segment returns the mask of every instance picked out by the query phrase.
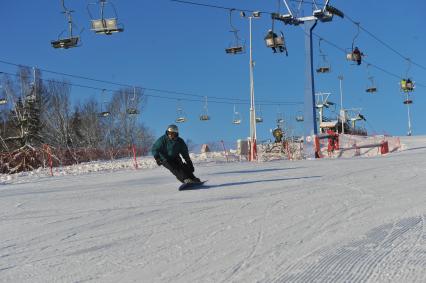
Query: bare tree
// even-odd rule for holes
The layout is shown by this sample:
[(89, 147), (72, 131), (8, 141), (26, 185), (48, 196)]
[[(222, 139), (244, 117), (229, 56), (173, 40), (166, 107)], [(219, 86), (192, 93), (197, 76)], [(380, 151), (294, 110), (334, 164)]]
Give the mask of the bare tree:
[(98, 148), (99, 144), (103, 140), (104, 132), (102, 128), (99, 116), (99, 105), (96, 101), (92, 99), (83, 105), (81, 112), (81, 125), (80, 132), (82, 136), (82, 143), (85, 147), (90, 148)]
[(50, 98), (48, 103), (48, 107), (44, 113), (44, 118), (46, 125), (43, 132), (47, 139), (49, 144), (68, 148), (73, 146), (73, 142), (70, 128), (71, 116), (71, 104), (70, 97), (71, 89), (70, 84), (64, 81), (63, 82), (55, 81), (49, 81), (47, 87), (47, 92)]
[(42, 97), (42, 91), (43, 87), (37, 70), (33, 69), (33, 79), (31, 79), (31, 69), (22, 67), (18, 71), (19, 85), (8, 76), (4, 76), (3, 81), (4, 89), (11, 106), (10, 110), (10, 114), (7, 119), (12, 122), (8, 124), (12, 127), (4, 130), (8, 135), (3, 139), (4, 143), (9, 144), (11, 148), (21, 148), (26, 146), (31, 147), (41, 144), (43, 140), (41, 133), (42, 123), (41, 125)]
[(134, 144), (134, 140), (136, 136), (140, 135), (138, 128), (139, 127), (137, 123), (138, 117), (142, 109), (142, 104), (145, 98), (142, 89), (138, 88), (131, 89), (129, 88), (120, 90), (114, 93), (109, 108), (111, 111), (111, 117), (112, 117), (110, 126), (112, 134), (112, 138), (117, 142), (115, 143), (124, 146)]

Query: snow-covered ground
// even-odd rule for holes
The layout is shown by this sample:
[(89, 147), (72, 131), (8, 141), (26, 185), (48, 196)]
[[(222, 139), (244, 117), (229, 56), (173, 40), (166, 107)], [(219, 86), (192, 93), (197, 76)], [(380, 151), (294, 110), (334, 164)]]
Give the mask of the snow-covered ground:
[(366, 158), (277, 161), (255, 163), (241, 162), (225, 163), (222, 156), (217, 163), (197, 155), (196, 176), (209, 180), (205, 189), (179, 192), (177, 180), (163, 168), (159, 168), (148, 158), (139, 160), (140, 170), (131, 169), (131, 161), (124, 161), (87, 164), (56, 170), (54, 177), (49, 177), (45, 170), (14, 176), (0, 175), (0, 282), (426, 282), (426, 137), (406, 137), (400, 139), (405, 150), (382, 156)]

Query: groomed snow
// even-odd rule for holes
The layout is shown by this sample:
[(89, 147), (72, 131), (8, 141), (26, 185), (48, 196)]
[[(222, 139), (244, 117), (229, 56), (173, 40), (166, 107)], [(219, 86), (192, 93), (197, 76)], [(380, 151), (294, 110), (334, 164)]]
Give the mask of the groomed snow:
[(209, 180), (205, 189), (179, 192), (177, 180), (162, 167), (157, 167), (150, 158), (139, 159), (140, 169), (131, 169), (131, 161), (93, 163), (55, 170), (55, 177), (49, 177), (46, 170), (13, 176), (0, 175), (0, 282), (426, 282), (426, 137), (401, 137), (404, 150), (386, 155), (368, 158), (334, 159), (262, 162), (258, 163), (234, 162), (227, 163), (220, 156), (218, 163), (196, 157), (196, 176)]

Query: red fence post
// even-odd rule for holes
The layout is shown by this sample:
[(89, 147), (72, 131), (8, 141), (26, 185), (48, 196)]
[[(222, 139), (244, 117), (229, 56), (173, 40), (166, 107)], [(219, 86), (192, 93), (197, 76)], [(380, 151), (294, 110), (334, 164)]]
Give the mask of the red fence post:
[(135, 146), (136, 145), (132, 144), (132, 147), (134, 159), (134, 165), (135, 169), (138, 169), (137, 159), (136, 158), (136, 153)]
[(380, 147), (380, 153), (383, 154), (387, 154), (389, 151), (388, 141), (384, 141), (384, 143), (383, 141)]
[(224, 142), (222, 139), (221, 141), (224, 152), (227, 163), (228, 162), (228, 158), (227, 153)]
[(315, 152), (316, 158), (321, 158), (323, 157), (321, 151), (321, 146), (319, 137), (315, 135), (314, 140)]
[(48, 155), (49, 164), (51, 176), (53, 176), (53, 163), (51, 153), (50, 147), (46, 144), (44, 146)]

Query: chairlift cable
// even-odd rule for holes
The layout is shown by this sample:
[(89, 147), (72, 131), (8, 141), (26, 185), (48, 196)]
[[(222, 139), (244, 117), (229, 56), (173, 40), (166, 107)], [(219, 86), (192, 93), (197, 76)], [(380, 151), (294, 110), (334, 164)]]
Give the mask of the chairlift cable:
[[(404, 59), (407, 59), (408, 57), (403, 55), (402, 53), (398, 51), (388, 44), (379, 38), (362, 26), (345, 13), (345, 18), (346, 18), (354, 24), (357, 24), (361, 30), (362, 30), (368, 34), (386, 47)], [(239, 11), (248, 12), (254, 12), (254, 10), (244, 9), (226, 7), (208, 4), (199, 3), (190, 1), (178, 0), (170, 0), (168, 1), (175, 2), (185, 4), (195, 5), (213, 8), (226, 9), (224, 10), (234, 9)], [(426, 70), (426, 67), (412, 60), (412, 64), (416, 66), (425, 70)], [(272, 12), (264, 11), (259, 11), (262, 13), (268, 14), (272, 15), (273, 13)], [(304, 4), (314, 4), (314, 2), (312, 2), (304, 1)], [(288, 0), (291, 2), (295, 2), (300, 3), (300, 1), (298, 0)]]
[[(385, 69), (366, 60), (363, 60), (364, 62), (377, 69), (385, 73), (398, 79), (401, 79), (401, 76), (391, 72)], [(317, 36), (318, 38), (322, 38), (322, 40), (335, 48), (345, 53), (346, 53), (345, 49), (330, 41), (319, 35), (314, 32), (313, 31), (313, 35)], [(426, 87), (426, 85), (416, 82), (416, 84), (417, 86)]]
[[(80, 79), (113, 85), (129, 88), (133, 88), (135, 84), (131, 85), (129, 84), (119, 83), (98, 79), (77, 75), (54, 71), (49, 70), (37, 67), (37, 69), (43, 72), (75, 78)], [(191, 96), (195, 97), (204, 98), (205, 95), (194, 94), (183, 92), (153, 88), (141, 87), (143, 89), (148, 91), (173, 94), (185, 96)], [(239, 101), (243, 102), (247, 100), (243, 99), (224, 97), (210, 96), (211, 98), (216, 99), (230, 101)], [(84, 88), (88, 88), (96, 90), (101, 90), (105, 88), (100, 88), (73, 83), (68, 83), (66, 84)], [(5, 61), (0, 59), (0, 63), (1, 63), (18, 67), (26, 67), (30, 68), (31, 66), (20, 64), (13, 63)], [(270, 101), (266, 100), (259, 100), (259, 102), (270, 103), (280, 103), (278, 102)], [(41, 79), (44, 81), (50, 81), (55, 82), (56, 80)], [(3, 73), (15, 76), (17, 75), (15, 74), (4, 72)], [(283, 102), (286, 103), (293, 103), (291, 102)], [(110, 89), (110, 91), (116, 91), (111, 89)], [(199, 100), (193, 100), (196, 101), (201, 101)]]
[[(360, 25), (360, 23), (355, 21), (349, 16), (345, 13), (345, 18), (346, 18), (351, 22), (354, 24), (358, 25), (359, 28), (368, 34), (380, 43), (392, 51), (399, 56), (405, 60), (409, 59), (408, 58), (408, 57), (404, 55), (400, 52), (394, 48), (389, 44), (385, 42), (369, 31), (365, 28)], [(426, 70), (426, 67), (415, 62), (412, 62), (412, 64), (417, 66), (418, 67), (423, 69)]]
[[(55, 83), (59, 82), (69, 86), (73, 86), (83, 88), (100, 91), (104, 90), (112, 93), (117, 91), (117, 89), (112, 89), (96, 87), (79, 84), (62, 81), (55, 80), (51, 79), (40, 79), (41, 81)], [(249, 104), (249, 101), (244, 99), (230, 98), (226, 98), (214, 97), (210, 96), (210, 98), (222, 100), (225, 101), (210, 100), (211, 103), (222, 104)], [(257, 104), (264, 105), (287, 105), (287, 106), (304, 104), (303, 102), (293, 101), (289, 101), (285, 102), (281, 101), (272, 101), (260, 100)], [(197, 96), (201, 99), (178, 98), (158, 95), (148, 94), (144, 94), (144, 96), (165, 99), (174, 100), (178, 99), (186, 101), (203, 102), (206, 96)], [(0, 71), (0, 74), (5, 74), (13, 76), (19, 77), (19, 75), (11, 73), (5, 72)], [(141, 89), (150, 91), (152, 89), (142, 88)], [(173, 92), (175, 94), (179, 92)]]

